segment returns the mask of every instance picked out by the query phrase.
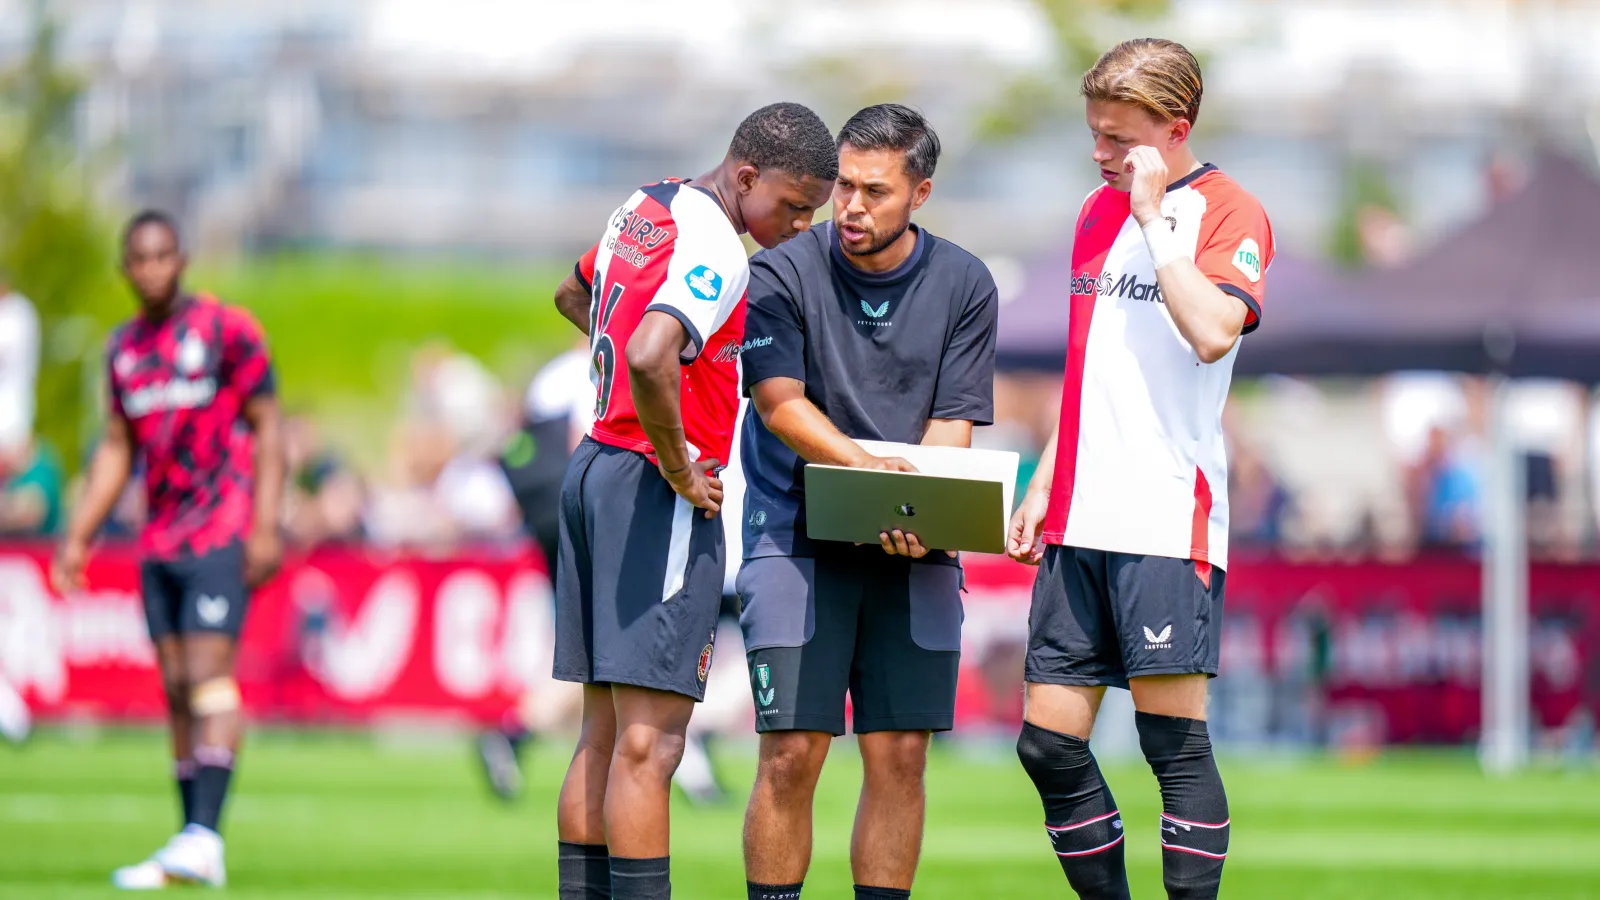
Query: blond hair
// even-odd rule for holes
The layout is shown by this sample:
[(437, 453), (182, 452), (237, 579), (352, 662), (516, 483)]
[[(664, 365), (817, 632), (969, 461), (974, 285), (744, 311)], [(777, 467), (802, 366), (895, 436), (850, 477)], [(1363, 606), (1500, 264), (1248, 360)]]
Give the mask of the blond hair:
[(1080, 89), (1084, 97), (1092, 101), (1129, 103), (1142, 109), (1156, 119), (1164, 122), (1184, 118), (1194, 125), (1198, 115), (1203, 89), (1200, 67), (1192, 53), (1181, 44), (1163, 39), (1146, 38), (1125, 41), (1108, 50), (1083, 76)]

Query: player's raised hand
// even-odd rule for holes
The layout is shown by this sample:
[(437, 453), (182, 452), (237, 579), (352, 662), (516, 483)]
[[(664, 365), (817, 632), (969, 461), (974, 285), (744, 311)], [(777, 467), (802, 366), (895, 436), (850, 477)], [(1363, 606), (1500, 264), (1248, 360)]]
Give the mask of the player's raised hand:
[(1130, 150), (1124, 159), (1124, 170), (1133, 175), (1130, 194), (1131, 213), (1141, 226), (1161, 215), (1161, 204), (1169, 179), (1168, 167), (1158, 151), (1153, 147), (1142, 145)]
[(276, 572), (281, 564), (283, 554), (281, 541), (275, 529), (257, 527), (250, 534), (245, 545), (245, 576), (246, 584), (253, 589), (262, 585)]
[(88, 547), (80, 541), (69, 538), (62, 541), (51, 564), (51, 584), (59, 595), (82, 590), (85, 584), (84, 573), (88, 557)]
[(1030, 565), (1038, 565), (1042, 561), (1044, 546), (1040, 539), (1039, 532), (1048, 508), (1048, 493), (1030, 491), (1011, 519), (1007, 537), (1007, 555), (1017, 561)]
[(662, 470), (662, 474), (676, 493), (694, 506), (704, 510), (707, 519), (716, 517), (723, 500), (723, 484), (713, 472), (720, 465), (716, 459), (693, 462), (684, 468), (672, 473)]
[(898, 457), (882, 457), (869, 455), (860, 463), (856, 467), (865, 469), (914, 473), (918, 471), (915, 466), (905, 459)]

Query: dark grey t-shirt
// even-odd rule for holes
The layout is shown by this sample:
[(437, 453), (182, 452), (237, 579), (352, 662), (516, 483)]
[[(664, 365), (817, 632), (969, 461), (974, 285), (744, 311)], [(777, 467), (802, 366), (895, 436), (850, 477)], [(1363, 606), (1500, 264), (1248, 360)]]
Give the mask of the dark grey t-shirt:
[[(859, 271), (840, 251), (831, 222), (751, 259), (745, 338), (740, 352), (745, 390), (771, 377), (789, 377), (805, 382), (807, 397), (846, 435), (851, 438), (920, 443), (929, 418), (962, 419), (984, 426), (992, 421), (997, 291), (986, 265), (966, 251), (919, 228), (914, 253), (891, 273), (875, 274)], [(744, 558), (812, 555), (804, 524), (803, 460), (765, 428), (752, 405), (744, 423), (740, 451), (747, 485), (744, 528)]]

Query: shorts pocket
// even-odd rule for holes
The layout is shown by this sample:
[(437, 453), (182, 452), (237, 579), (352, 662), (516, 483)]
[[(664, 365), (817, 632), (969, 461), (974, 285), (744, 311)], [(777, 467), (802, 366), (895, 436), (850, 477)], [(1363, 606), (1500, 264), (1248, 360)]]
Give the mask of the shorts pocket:
[(736, 578), (735, 588), (740, 598), (740, 623), (746, 651), (775, 647), (801, 647), (811, 639), (815, 630), (815, 562), (812, 558), (763, 557), (744, 561)]
[(961, 647), (961, 629), (964, 618), (964, 611), (960, 595), (962, 572), (960, 566), (937, 564), (913, 564), (909, 566), (908, 583), (909, 613), (911, 637), (918, 647), (931, 651), (959, 651)]

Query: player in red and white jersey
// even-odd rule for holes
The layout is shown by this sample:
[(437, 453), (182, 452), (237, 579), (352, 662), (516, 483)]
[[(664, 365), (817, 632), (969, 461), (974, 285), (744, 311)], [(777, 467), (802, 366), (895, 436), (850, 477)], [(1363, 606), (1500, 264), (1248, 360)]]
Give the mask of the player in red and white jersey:
[(1014, 558), (1041, 567), (1034, 589), (1026, 670), (1026, 714), (1017, 752), (1043, 798), (1048, 832), (1072, 888), (1085, 898), (1127, 898), (1122, 819), (1087, 743), (1104, 689), (1114, 685), (1132, 690), (1142, 748), (1160, 784), (1165, 809), (1160, 823), (1166, 888), (1171, 898), (1217, 897), (1231, 820), (1205, 725), (1207, 679), (1217, 673), (1227, 549), (1226, 459), (1221, 417), (1240, 337), (1258, 326), (1274, 240), (1262, 206), (1232, 179), (1196, 158), (1188, 141), (1203, 96), (1200, 69), (1191, 53), (1174, 42), (1150, 39), (1125, 42), (1107, 52), (1082, 79), (1096, 162), (1106, 183), (1088, 196), (1077, 218), (1068, 298), (1069, 340), (1061, 420), (1011, 526), (1008, 549)]
[(679, 763), (693, 705), (704, 697), (724, 579), (724, 532), (716, 516), (723, 493), (716, 473), (728, 460), (739, 399), (737, 352), (742, 339), (748, 263), (740, 233), (768, 249), (808, 229), (815, 211), (830, 196), (838, 164), (832, 136), (817, 114), (798, 104), (780, 103), (757, 110), (740, 124), (721, 165), (701, 177), (646, 185), (613, 213), (599, 242), (557, 291), (557, 306), (590, 337), (597, 389), (595, 422), (569, 462), (562, 489), (556, 573), (556, 678), (584, 684), (583, 730), (562, 789), (558, 811), (560, 897), (658, 898), (670, 896), (668, 811), (671, 777)]

